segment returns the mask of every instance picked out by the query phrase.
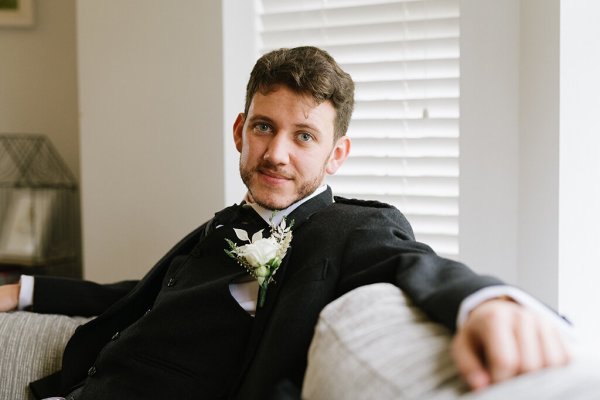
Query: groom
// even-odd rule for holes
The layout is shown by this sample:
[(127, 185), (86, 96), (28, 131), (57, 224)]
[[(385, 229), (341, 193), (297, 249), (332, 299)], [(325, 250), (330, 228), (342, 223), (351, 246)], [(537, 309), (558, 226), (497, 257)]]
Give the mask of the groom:
[[(456, 331), (452, 350), (458, 367), (467, 383), (475, 389), (536, 369), (565, 364), (570, 356), (551, 313), (549, 317), (518, 304), (524, 294), (511, 289), (511, 298), (505, 285), (493, 278), (476, 275), (462, 264), (438, 257), (427, 245), (415, 241), (411, 227), (400, 211), (386, 204), (334, 197), (324, 178), (340, 168), (350, 153), (350, 139), (345, 136), (353, 108), (353, 81), (325, 51), (311, 47), (275, 50), (258, 59), (249, 79), (244, 112), (238, 115), (233, 127), (234, 142), (240, 154), (240, 174), (248, 190), (244, 203), (223, 209), (176, 245), (138, 282), (125, 282), (109, 285), (47, 277), (22, 277), (20, 285), (0, 287), (0, 308), (7, 310), (29, 306), (33, 312), (99, 316), (76, 331), (65, 349), (62, 370), (30, 385), (36, 397), (69, 396), (78, 399), (126, 398), (131, 399), (171, 398), (182, 399), (266, 399), (283, 381), (300, 389), (306, 365), (307, 352), (319, 312), (331, 301), (356, 287), (378, 282), (393, 282), (433, 319)], [(258, 247), (244, 247), (275, 230), (261, 257)], [(264, 303), (259, 300), (258, 292), (264, 293)]]

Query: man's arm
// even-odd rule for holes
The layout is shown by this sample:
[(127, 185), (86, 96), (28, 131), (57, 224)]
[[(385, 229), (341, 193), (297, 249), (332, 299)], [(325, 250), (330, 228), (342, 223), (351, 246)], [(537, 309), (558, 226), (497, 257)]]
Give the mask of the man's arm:
[[(32, 311), (40, 313), (49, 313), (69, 315), (92, 316), (100, 314), (130, 291), (139, 281), (124, 281), (112, 284), (99, 284), (87, 281), (65, 278), (37, 276), (35, 280), (35, 288), (33, 293), (32, 306)], [(0, 312), (14, 311), (19, 307), (20, 283), (0, 286)]]
[(381, 215), (388, 215), (387, 221), (376, 216), (350, 240), (353, 244), (361, 243), (353, 252), (351, 248), (350, 268), (353, 272), (342, 281), (342, 285), (358, 286), (373, 280), (373, 276), (386, 279), (384, 272), (390, 264), (394, 266), (396, 284), (422, 309), (432, 318), (456, 331), (453, 347), (453, 355), (459, 370), (471, 387), (478, 388), (527, 372), (546, 367), (562, 365), (568, 362), (570, 357), (565, 338), (560, 335), (557, 321), (552, 321), (543, 315), (509, 300), (490, 300), (475, 306), (461, 326), (455, 326), (458, 310), (463, 301), (472, 294), (491, 286), (503, 284), (497, 280), (475, 274), (463, 265), (438, 257), (426, 246), (415, 242), (409, 225), (397, 211), (383, 210)]
[(133, 280), (107, 284), (101, 284), (85, 280), (46, 276), (35, 276), (34, 294), (31, 311), (46, 314), (59, 314), (75, 316), (94, 316), (99, 315), (130, 292), (139, 281)]

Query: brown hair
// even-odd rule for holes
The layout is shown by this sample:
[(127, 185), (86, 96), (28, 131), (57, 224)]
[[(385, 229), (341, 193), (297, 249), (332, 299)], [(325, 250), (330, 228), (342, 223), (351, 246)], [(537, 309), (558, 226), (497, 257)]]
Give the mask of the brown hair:
[(343, 71), (334, 59), (325, 51), (316, 47), (306, 46), (288, 49), (284, 48), (272, 51), (259, 58), (251, 72), (246, 91), (245, 114), (247, 115), (253, 97), (258, 92), (265, 94), (278, 85), (284, 85), (294, 91), (311, 96), (319, 104), (330, 99), (336, 111), (334, 141), (346, 134), (354, 105), (354, 84), (349, 74)]

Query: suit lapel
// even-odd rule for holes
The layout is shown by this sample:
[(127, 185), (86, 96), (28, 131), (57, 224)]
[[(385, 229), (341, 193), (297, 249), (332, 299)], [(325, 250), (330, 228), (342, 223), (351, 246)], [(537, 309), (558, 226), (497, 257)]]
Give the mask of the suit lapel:
[(327, 187), (325, 191), (304, 203), (290, 214), (287, 219), (289, 221), (294, 221), (293, 230), (297, 230), (300, 226), (310, 219), (314, 214), (333, 204), (333, 198), (331, 188)]

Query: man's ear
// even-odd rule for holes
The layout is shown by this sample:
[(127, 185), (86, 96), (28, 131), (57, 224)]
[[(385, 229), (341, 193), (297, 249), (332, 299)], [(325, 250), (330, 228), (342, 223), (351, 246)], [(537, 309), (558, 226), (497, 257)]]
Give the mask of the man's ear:
[(245, 117), (244, 113), (239, 113), (233, 125), (233, 137), (235, 145), (237, 150), (241, 153), (242, 149), (243, 139), (243, 133), (244, 127)]
[(331, 175), (335, 174), (345, 161), (349, 155), (351, 147), (351, 142), (350, 138), (346, 136), (342, 136), (342, 137), (338, 139), (331, 153), (325, 169), (326, 172)]

